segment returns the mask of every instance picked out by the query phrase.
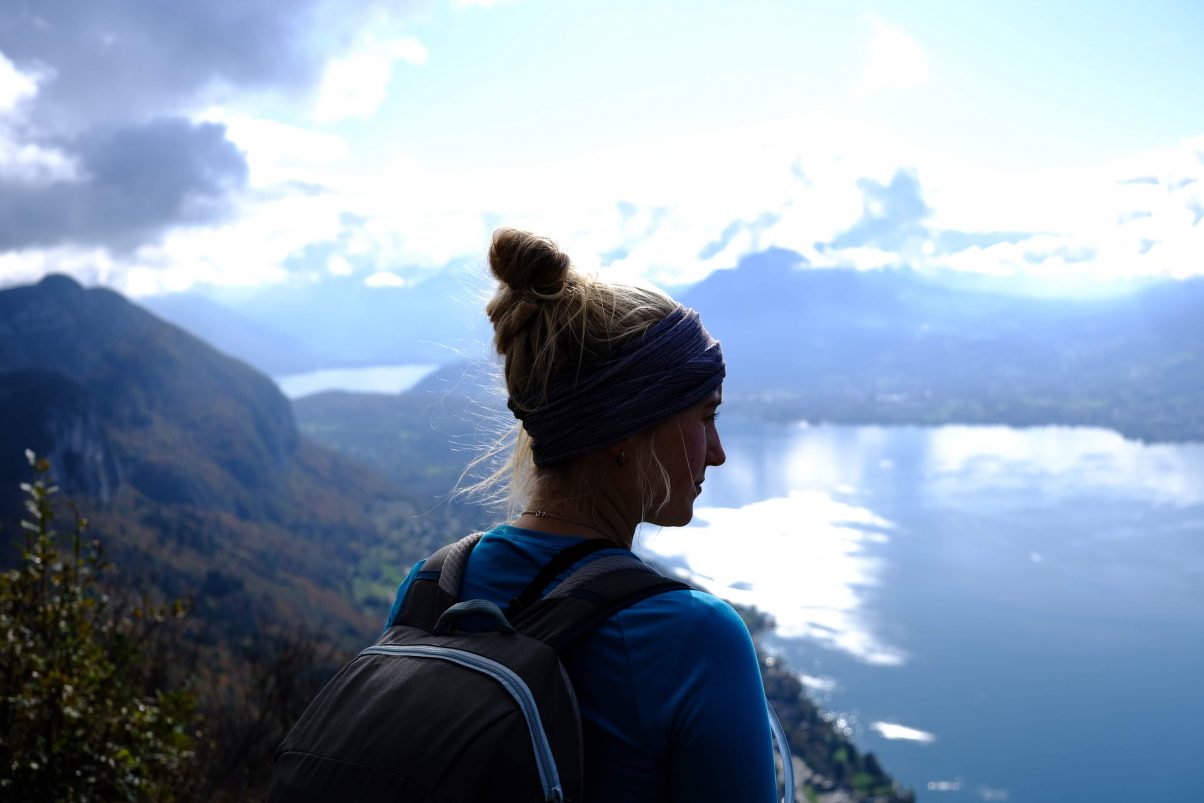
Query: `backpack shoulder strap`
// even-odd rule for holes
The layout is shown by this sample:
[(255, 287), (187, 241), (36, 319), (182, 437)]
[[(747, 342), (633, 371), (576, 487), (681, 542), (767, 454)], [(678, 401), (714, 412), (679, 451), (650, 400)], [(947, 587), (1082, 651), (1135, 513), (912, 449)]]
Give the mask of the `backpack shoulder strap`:
[(407, 594), (404, 606), (390, 625), (405, 625), (419, 628), (428, 632), (433, 630), (438, 619), (446, 609), (457, 602), (464, 571), (469, 554), (482, 537), (483, 533), (473, 533), (440, 549), (424, 562), (423, 566), (413, 581)]
[(543, 641), (558, 651), (564, 650), (578, 638), (617, 612), (649, 597), (674, 590), (691, 590), (691, 585), (660, 575), (633, 555), (627, 554), (600, 557), (577, 570), (545, 597), (526, 608), (512, 622), (518, 632)]
[(537, 601), (541, 592), (560, 574), (586, 555), (608, 548), (615, 548), (615, 545), (604, 539), (584, 539), (560, 551), (546, 564), (541, 569), (525, 588), (511, 600), (505, 610), (506, 617), (513, 622), (521, 612)]

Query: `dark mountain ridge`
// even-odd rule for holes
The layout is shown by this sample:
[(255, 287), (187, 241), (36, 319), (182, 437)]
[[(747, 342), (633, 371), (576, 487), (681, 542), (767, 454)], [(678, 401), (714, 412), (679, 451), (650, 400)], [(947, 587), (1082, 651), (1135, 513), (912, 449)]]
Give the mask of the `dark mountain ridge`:
[(443, 534), (439, 522), (412, 519), (420, 508), (414, 498), (371, 471), (300, 437), (289, 403), (271, 380), (106, 289), (84, 289), (67, 277), (51, 276), (34, 285), (0, 292), (0, 498), (0, 518), (10, 539), (20, 516), (15, 489), (27, 474), (23, 454), (26, 447), (51, 457), (64, 491), (79, 500), (96, 533), (134, 570), (151, 578), (164, 593), (196, 597), (199, 612), (235, 631), (251, 633), (254, 621), (292, 622), (327, 629), (334, 640), (360, 640), (375, 627), (399, 574)]
[[(211, 474), (213, 493), (240, 497), (277, 482), (281, 468), (298, 447), (298, 435), (288, 402), (272, 382), (238, 360), (223, 358), (202, 342), (145, 312), (114, 292), (99, 288), (87, 290), (65, 276), (49, 276), (36, 285), (0, 292), (0, 373), (27, 370), (48, 370), (78, 384), (90, 399), (96, 416), (112, 431), (130, 482), (144, 489), (152, 499), (160, 498), (156, 486), (177, 501), (184, 501), (166, 489), (187, 480), (176, 469)], [(180, 466), (173, 456), (182, 452), (192, 456), (188, 465)], [(212, 501), (193, 497), (194, 502)]]

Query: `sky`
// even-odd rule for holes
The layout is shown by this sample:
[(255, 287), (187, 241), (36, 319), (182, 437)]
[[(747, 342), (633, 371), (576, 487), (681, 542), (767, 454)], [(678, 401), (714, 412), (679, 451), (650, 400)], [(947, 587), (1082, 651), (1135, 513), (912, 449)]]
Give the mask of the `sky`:
[(796, 250), (810, 266), (960, 271), (1055, 293), (1087, 293), (1133, 280), (1204, 275), (1204, 5), (1197, 2), (875, 2), (448, 0), (405, 2), (229, 0), (171, 4), (152, 0), (6, 0), (0, 7), (0, 286), (27, 283), (54, 271), (134, 295), (349, 279), (375, 286), (409, 284), (453, 266), (481, 265), (492, 229), (506, 224), (550, 235), (583, 267), (612, 280), (682, 286), (770, 246)]

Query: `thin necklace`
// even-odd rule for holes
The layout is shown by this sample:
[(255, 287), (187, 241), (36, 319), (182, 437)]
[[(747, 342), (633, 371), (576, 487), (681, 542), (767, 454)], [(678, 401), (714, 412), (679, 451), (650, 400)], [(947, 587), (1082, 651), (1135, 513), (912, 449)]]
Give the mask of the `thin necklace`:
[(523, 510), (520, 515), (530, 515), (536, 518), (551, 518), (574, 524), (580, 526), (605, 536), (605, 533), (596, 526), (574, 519), (545, 511), (541, 509), (535, 510)]

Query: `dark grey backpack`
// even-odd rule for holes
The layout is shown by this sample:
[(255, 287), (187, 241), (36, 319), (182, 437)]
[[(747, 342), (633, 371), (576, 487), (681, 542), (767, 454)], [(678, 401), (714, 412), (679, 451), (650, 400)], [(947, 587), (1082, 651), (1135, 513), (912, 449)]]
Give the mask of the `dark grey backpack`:
[[(326, 802), (463, 803), (470, 801), (582, 801), (581, 723), (572, 687), (558, 653), (613, 613), (647, 597), (688, 586), (658, 574), (631, 555), (602, 556), (577, 570), (542, 600), (538, 596), (554, 578), (588, 553), (612, 545), (597, 539), (583, 541), (559, 553), (504, 611), (483, 599), (457, 602), (464, 567), (479, 533), (441, 549), (427, 560), (411, 585), (404, 607), (379, 640), (342, 668), (317, 696), (278, 748), (269, 797), (270, 803)], [(460, 632), (461, 623), (476, 625), (473, 632)]]

